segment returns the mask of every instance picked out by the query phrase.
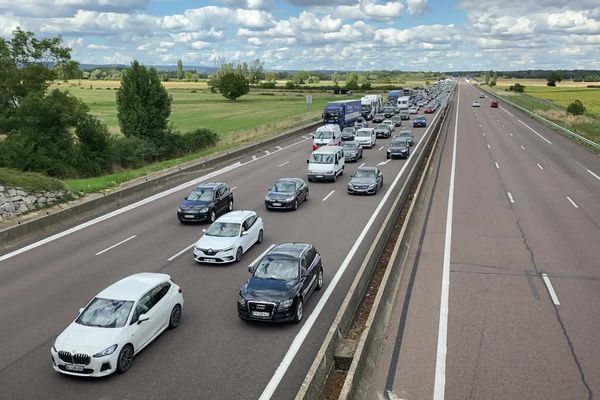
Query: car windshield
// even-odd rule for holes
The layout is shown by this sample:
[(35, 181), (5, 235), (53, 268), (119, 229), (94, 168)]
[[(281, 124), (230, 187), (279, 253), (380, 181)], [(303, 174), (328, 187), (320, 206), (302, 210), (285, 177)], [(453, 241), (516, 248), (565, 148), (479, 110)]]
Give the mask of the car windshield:
[(315, 153), (311, 154), (310, 163), (317, 164), (333, 164), (334, 160), (334, 156), (331, 154), (313, 154)]
[(377, 129), (387, 129), (388, 127), (389, 126), (385, 123), (383, 123), (378, 125), (377, 124)]
[(118, 328), (123, 327), (126, 323), (133, 305), (133, 301), (118, 300), (99, 298), (95, 298), (77, 318), (76, 323), (86, 326), (108, 328)]
[(344, 128), (344, 131), (343, 129), (342, 133), (349, 134), (354, 134), (354, 129), (352, 128)]
[(359, 169), (356, 171), (354, 176), (357, 178), (375, 178), (375, 176), (376, 174), (374, 170), (369, 170)]
[(371, 132), (369, 131), (361, 131), (359, 130), (356, 135), (359, 137), (369, 137), (371, 136)]
[(298, 260), (290, 257), (277, 257), (267, 256), (262, 259), (260, 263), (256, 268), (254, 274), (254, 278), (278, 280), (293, 280), (298, 279), (299, 273), (299, 265)]
[(391, 143), (392, 146), (399, 147), (407, 147), (407, 143), (406, 139), (400, 138), (396, 139), (394, 139)]
[(331, 139), (333, 135), (333, 132), (331, 131), (317, 131), (315, 135), (315, 139)]
[(350, 142), (346, 142), (341, 145), (346, 149), (353, 150), (357, 148), (358, 147), (358, 143)]
[(294, 192), (296, 187), (294, 182), (290, 181), (279, 181), (274, 184), (274, 185), (271, 190), (274, 192), (290, 193)]
[(224, 222), (216, 222), (211, 224), (205, 234), (208, 236), (223, 237), (235, 237), (239, 235), (240, 229), (240, 223)]
[(213, 198), (213, 191), (208, 189), (195, 189), (187, 198), (187, 200), (196, 201), (211, 201)]
[(423, 121), (425, 121), (425, 118), (423, 117), (418, 117), (414, 120)]

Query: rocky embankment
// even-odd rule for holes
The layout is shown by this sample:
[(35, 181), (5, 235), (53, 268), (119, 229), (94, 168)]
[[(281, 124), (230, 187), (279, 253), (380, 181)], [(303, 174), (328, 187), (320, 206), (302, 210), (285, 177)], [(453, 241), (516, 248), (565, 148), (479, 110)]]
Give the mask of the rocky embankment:
[(0, 220), (6, 220), (36, 210), (42, 209), (64, 201), (75, 196), (66, 190), (58, 191), (50, 191), (30, 192), (18, 187), (12, 188), (0, 185)]

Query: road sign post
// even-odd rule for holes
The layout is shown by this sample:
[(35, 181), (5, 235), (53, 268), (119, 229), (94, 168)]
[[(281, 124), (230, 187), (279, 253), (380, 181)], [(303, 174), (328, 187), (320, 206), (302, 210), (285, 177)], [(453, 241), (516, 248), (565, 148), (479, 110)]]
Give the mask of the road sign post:
[(308, 108), (308, 112), (312, 111), (311, 110), (312, 100), (313, 100), (312, 95), (306, 95), (306, 103)]

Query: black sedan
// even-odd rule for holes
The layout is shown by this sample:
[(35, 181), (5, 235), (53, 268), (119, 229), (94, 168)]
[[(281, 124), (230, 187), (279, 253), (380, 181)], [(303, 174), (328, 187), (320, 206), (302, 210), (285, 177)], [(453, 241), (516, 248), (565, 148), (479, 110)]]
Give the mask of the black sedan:
[(238, 316), (246, 320), (278, 321), (291, 321), (298, 323), (302, 320), (304, 304), (315, 290), (320, 290), (323, 286), (323, 268), (320, 255), (312, 244), (298, 243), (284, 243), (273, 247), (260, 261), (256, 267), (250, 266), (249, 271), (252, 275), (239, 291), (237, 304)]
[(349, 141), (354, 140), (355, 135), (356, 131), (356, 128), (352, 127), (346, 127), (342, 130), (341, 135), (341, 140), (344, 141)]
[(425, 117), (423, 116), (419, 116), (418, 118), (417, 116), (413, 122), (413, 127), (426, 127), (427, 123), (427, 121)]
[(233, 210), (233, 194), (227, 184), (223, 183), (212, 183), (208, 182), (198, 186), (182, 201), (177, 210), (177, 216), (180, 222), (184, 223), (194, 221), (205, 221), (214, 222), (218, 214)]
[(350, 181), (347, 186), (347, 192), (350, 194), (376, 194), (383, 184), (383, 175), (380, 169), (376, 167), (366, 167), (366, 166), (357, 169), (355, 173), (352, 176)]
[(297, 209), (300, 203), (309, 199), (309, 191), (307, 183), (302, 178), (282, 178), (275, 182), (271, 188), (268, 191), (265, 198), (265, 205), (268, 210), (273, 209)]
[(402, 158), (408, 158), (410, 153), (410, 149), (408, 141), (406, 137), (400, 137), (396, 136), (388, 146), (387, 153), (387, 157), (388, 159), (397, 157)]
[(341, 143), (344, 150), (344, 155), (346, 163), (352, 161), (357, 161), (363, 157), (363, 149), (361, 144), (355, 141), (348, 141)]
[(375, 127), (375, 132), (376, 138), (389, 138), (391, 135), (391, 133), (389, 125), (385, 124), (380, 124)]

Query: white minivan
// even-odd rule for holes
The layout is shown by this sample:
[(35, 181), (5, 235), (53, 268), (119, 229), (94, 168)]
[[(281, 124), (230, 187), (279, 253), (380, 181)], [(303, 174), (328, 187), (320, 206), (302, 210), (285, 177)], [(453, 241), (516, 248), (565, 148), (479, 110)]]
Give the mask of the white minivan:
[(360, 128), (355, 134), (355, 141), (359, 143), (363, 148), (367, 147), (368, 148), (372, 148), (376, 143), (376, 134), (374, 128)]
[(310, 157), (307, 161), (308, 165), (308, 181), (323, 180), (330, 180), (334, 182), (336, 181), (338, 175), (342, 175), (344, 170), (345, 160), (343, 147), (339, 146), (324, 146), (312, 152)]
[(323, 146), (341, 146), (341, 131), (339, 126), (335, 124), (328, 124), (318, 128), (313, 136), (313, 142), (312, 149), (315, 150)]

